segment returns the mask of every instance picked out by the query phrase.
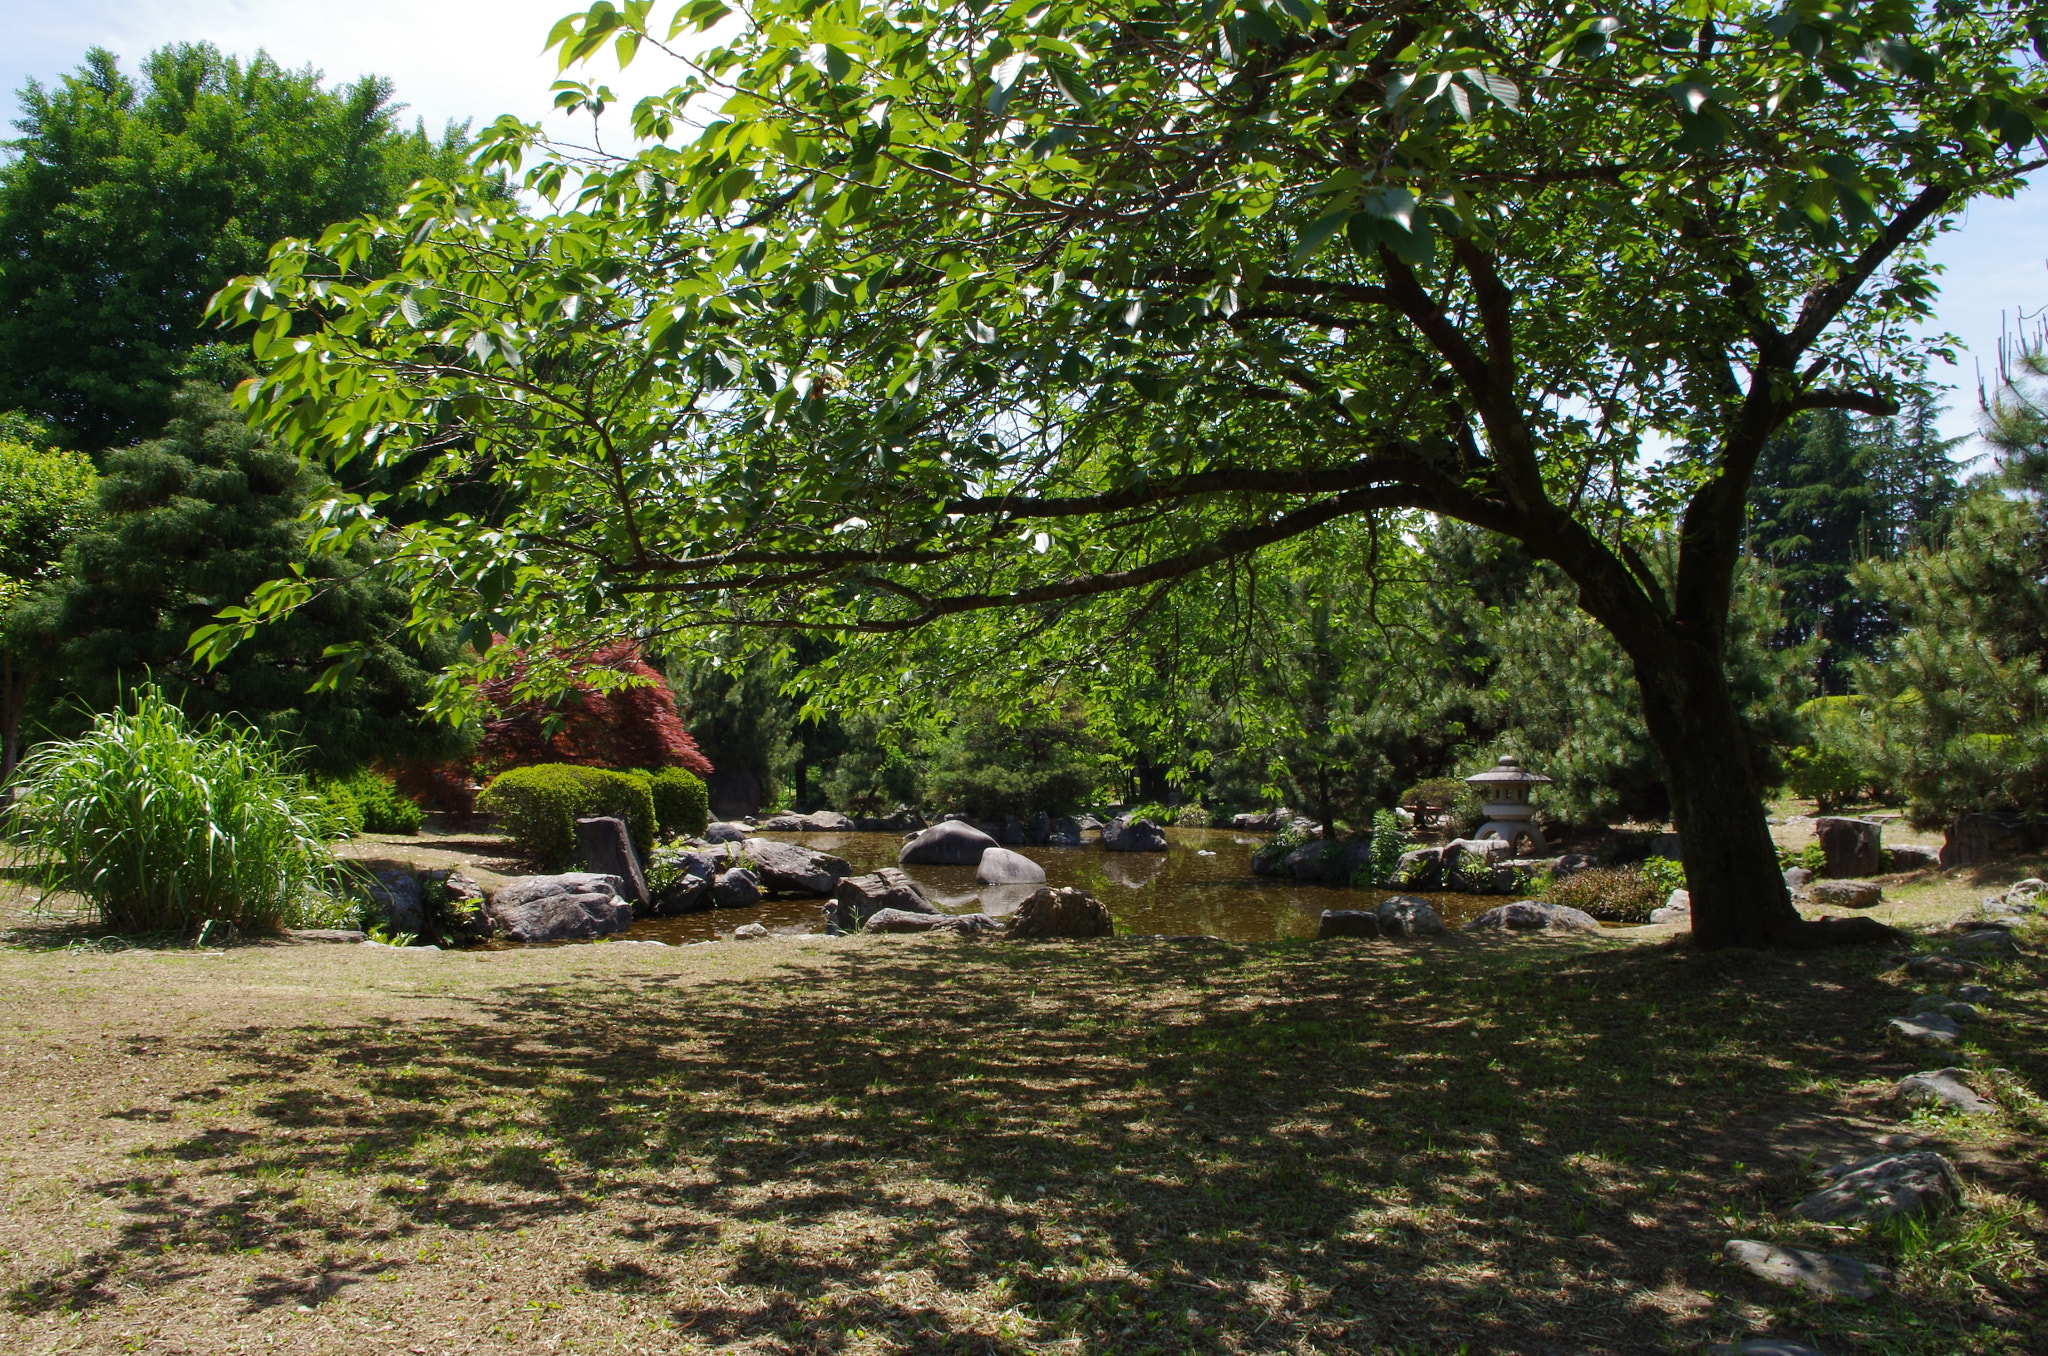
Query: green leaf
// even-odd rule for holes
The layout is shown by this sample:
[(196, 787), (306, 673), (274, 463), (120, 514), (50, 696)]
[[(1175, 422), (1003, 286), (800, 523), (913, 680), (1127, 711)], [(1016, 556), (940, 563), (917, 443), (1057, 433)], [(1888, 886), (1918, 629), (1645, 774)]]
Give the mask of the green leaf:
[(1339, 207), (1328, 211), (1311, 223), (1302, 233), (1289, 258), (1290, 267), (1298, 267), (1320, 252), (1333, 236), (1343, 229), (1351, 214), (1351, 208)]

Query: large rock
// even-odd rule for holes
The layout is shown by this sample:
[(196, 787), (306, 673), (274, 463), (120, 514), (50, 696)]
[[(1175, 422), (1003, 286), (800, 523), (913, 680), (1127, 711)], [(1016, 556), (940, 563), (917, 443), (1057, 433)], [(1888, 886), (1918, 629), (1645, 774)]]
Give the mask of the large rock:
[(1729, 1259), (1762, 1279), (1781, 1286), (1804, 1289), (1832, 1297), (1859, 1300), (1873, 1299), (1890, 1279), (1890, 1273), (1882, 1268), (1872, 1267), (1848, 1257), (1774, 1245), (1760, 1241), (1736, 1239), (1724, 1244), (1724, 1253)]
[(1986, 926), (1970, 931), (1950, 944), (1950, 952), (1958, 957), (1970, 960), (1993, 960), (2021, 955), (2021, 948), (2008, 929), (1994, 926)]
[(426, 932), (428, 921), (424, 897), (418, 877), (410, 870), (375, 870), (366, 891), (371, 908), (377, 913), (387, 933), (420, 935)]
[(1523, 900), (1494, 907), (1483, 912), (1465, 925), (1464, 931), (1499, 931), (1517, 933), (1544, 931), (1577, 932), (1597, 934), (1603, 930), (1597, 920), (1583, 911), (1566, 906), (1553, 905), (1533, 900)]
[(866, 875), (846, 877), (837, 884), (830, 903), (824, 909), (827, 921), (843, 930), (850, 931), (861, 926), (873, 915), (884, 910), (935, 915), (939, 912), (912, 878), (898, 868), (884, 867)]
[(1843, 1223), (1905, 1215), (1938, 1215), (1960, 1204), (1962, 1183), (1952, 1163), (1940, 1154), (1930, 1151), (1880, 1154), (1829, 1169), (1821, 1175), (1827, 1184), (1804, 1199), (1795, 1212), (1809, 1220), (1821, 1223)]
[(1280, 874), (1299, 880), (1324, 880), (1331, 855), (1330, 846), (1319, 840), (1311, 840), (1288, 853), (1281, 863)]
[(877, 911), (867, 917), (863, 924), (864, 930), (870, 933), (887, 934), (922, 933), (932, 931), (944, 915), (903, 910), (891, 908), (886, 908)]
[(1890, 1034), (1905, 1040), (1926, 1044), (1951, 1045), (1961, 1036), (1961, 1029), (1955, 1019), (1943, 1013), (1922, 1013), (1909, 1017), (1890, 1018), (1887, 1024)]
[(1383, 935), (1406, 937), (1440, 935), (1445, 933), (1446, 929), (1439, 916), (1428, 902), (1411, 896), (1397, 896), (1382, 902), (1375, 911)]
[(935, 934), (949, 932), (962, 937), (977, 937), (992, 936), (1002, 931), (1004, 927), (1003, 920), (983, 912), (943, 916), (937, 919), (932, 929)]
[(1945, 953), (1937, 953), (1932, 955), (1915, 957), (1908, 960), (1905, 967), (1909, 977), (1943, 981), (1971, 978), (1977, 974), (1977, 967), (1968, 961), (1959, 960)]
[(916, 808), (899, 804), (889, 815), (878, 817), (859, 817), (854, 820), (854, 828), (859, 831), (904, 833), (918, 831), (927, 827), (927, 820)]
[(811, 812), (805, 818), (810, 832), (846, 832), (855, 831), (857, 826), (854, 819), (838, 811), (827, 809)]
[(1815, 878), (1814, 873), (1805, 867), (1795, 866), (1784, 870), (1782, 876), (1788, 890), (1795, 892), (1802, 891), (1811, 886)]
[(1891, 1090), (1892, 1098), (1907, 1106), (1935, 1105), (1974, 1114), (1988, 1113), (1996, 1109), (1994, 1104), (1967, 1085), (1968, 1070), (1952, 1067), (1915, 1073), (1899, 1081)]
[(1945, 868), (1977, 864), (2000, 857), (2034, 850), (2048, 843), (2048, 816), (2025, 816), (1979, 813), (1965, 813), (1957, 816), (1947, 828), (1944, 845), (1939, 856), (1940, 865)]
[(1164, 829), (1148, 820), (1140, 819), (1134, 822), (1120, 815), (1102, 829), (1101, 843), (1104, 850), (1122, 852), (1163, 852), (1167, 850), (1168, 842)]
[(732, 843), (744, 841), (753, 832), (748, 826), (740, 823), (713, 821), (708, 824), (703, 835), (704, 840), (711, 844)]
[(1595, 868), (1599, 863), (1593, 858), (1584, 854), (1568, 854), (1558, 856), (1553, 867), (1553, 879), (1564, 879), (1583, 871)]
[(631, 904), (621, 896), (617, 878), (593, 873), (570, 873), (558, 875), (521, 877), (510, 881), (491, 896), (487, 909), (497, 929), (507, 940), (525, 942), (569, 940), (614, 934), (628, 928), (634, 916)]
[(994, 847), (985, 850), (977, 866), (976, 883), (988, 885), (1045, 883), (1046, 877), (1043, 867), (1021, 854), (1002, 847)]
[[(1372, 875), (1372, 842), (1367, 837), (1354, 837), (1345, 841), (1337, 852), (1331, 869), (1327, 870), (1325, 878), (1336, 884), (1347, 885), (1359, 879), (1362, 873), (1368, 877)], [(1367, 882), (1373, 885), (1383, 884), (1377, 880)]]
[(821, 898), (830, 896), (840, 880), (851, 874), (851, 867), (844, 859), (809, 848), (757, 838), (749, 838), (741, 845), (744, 858), (765, 892), (802, 894)]
[(986, 850), (997, 845), (993, 838), (967, 823), (957, 820), (943, 820), (918, 833), (899, 849), (899, 864), (951, 865), (976, 866)]
[(1497, 838), (1452, 840), (1442, 851), (1444, 889), (1468, 893), (1491, 893), (1498, 888), (1496, 865), (1512, 856), (1512, 846)]
[(1431, 847), (1412, 850), (1402, 855), (1388, 884), (1400, 889), (1417, 890), (1435, 890), (1442, 884), (1443, 857), (1444, 849)]
[(1649, 922), (1653, 925), (1675, 924), (1689, 926), (1691, 919), (1690, 891), (1683, 889), (1674, 889), (1668, 895), (1664, 905), (1650, 913)]
[(1891, 873), (1905, 873), (1923, 870), (1938, 869), (1940, 864), (1938, 849), (1916, 845), (1897, 845), (1883, 848), (1884, 871)]
[(1824, 880), (1812, 884), (1809, 894), (1813, 906), (1858, 909), (1870, 908), (1882, 903), (1882, 889), (1877, 883), (1861, 880)]
[(1266, 812), (1235, 814), (1231, 821), (1231, 828), (1238, 831), (1253, 832), (1274, 832), (1291, 823), (1293, 816), (1292, 812), (1284, 807)]
[(1047, 886), (1038, 890), (1024, 900), (1008, 921), (1009, 936), (1015, 939), (1073, 938), (1108, 937), (1115, 932), (1109, 909), (1079, 888)]
[(1882, 826), (1873, 820), (1841, 817), (1822, 817), (1815, 821), (1815, 836), (1825, 856), (1824, 875), (1837, 879), (1863, 877), (1882, 871)]
[(651, 886), (654, 912), (660, 916), (671, 916), (711, 907), (711, 889), (724, 860), (724, 854), (701, 850), (657, 849), (650, 857), (652, 875), (662, 883), (658, 889)]
[(1083, 829), (1079, 820), (1072, 817), (1060, 817), (1050, 821), (1046, 843), (1050, 846), (1078, 846), (1082, 843)]
[(1379, 920), (1373, 912), (1362, 910), (1325, 910), (1320, 914), (1317, 939), (1348, 938), (1378, 938), (1381, 934)]
[(622, 893), (642, 916), (652, 911), (652, 899), (625, 821), (617, 816), (587, 816), (576, 819), (576, 834), (580, 856), (587, 872), (620, 878), (622, 884)]
[(734, 868), (722, 872), (715, 880), (710, 893), (712, 905), (718, 908), (735, 908), (750, 907), (759, 903), (763, 896), (759, 880), (751, 871), (743, 868)]

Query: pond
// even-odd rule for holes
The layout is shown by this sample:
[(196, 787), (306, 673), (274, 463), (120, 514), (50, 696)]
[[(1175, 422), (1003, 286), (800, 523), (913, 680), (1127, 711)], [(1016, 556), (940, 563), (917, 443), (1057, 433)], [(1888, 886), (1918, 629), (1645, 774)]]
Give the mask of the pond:
[[(1108, 905), (1120, 933), (1213, 936), (1234, 942), (1315, 936), (1321, 911), (1334, 908), (1370, 908), (1396, 892), (1342, 888), (1253, 875), (1250, 857), (1267, 839), (1226, 829), (1168, 829), (1169, 850), (1162, 854), (1106, 853), (1092, 840), (1079, 847), (1013, 848), (1044, 867), (1049, 885), (1079, 887)], [(710, 940), (748, 922), (760, 922), (776, 932), (821, 931), (820, 900), (775, 898), (753, 908), (716, 910), (636, 921), (623, 938), (678, 943)], [(973, 867), (915, 865), (904, 868), (944, 913), (1010, 913), (1036, 886), (977, 887)], [(846, 859), (858, 874), (897, 864), (900, 836), (888, 833), (775, 833), (761, 836), (814, 848)], [(1502, 900), (1498, 897), (1424, 893), (1451, 929)]]

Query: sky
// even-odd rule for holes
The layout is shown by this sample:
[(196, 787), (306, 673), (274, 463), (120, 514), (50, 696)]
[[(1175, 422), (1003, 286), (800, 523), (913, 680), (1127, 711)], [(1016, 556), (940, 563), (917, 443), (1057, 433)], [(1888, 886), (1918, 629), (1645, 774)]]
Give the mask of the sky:
[[(550, 85), (557, 77), (555, 62), (541, 51), (548, 30), (577, 0), (149, 0), (0, 0), (0, 101), (13, 117), (13, 93), (32, 77), (47, 83), (76, 67), (88, 46), (107, 46), (130, 67), (146, 52), (167, 42), (205, 40), (243, 56), (261, 47), (287, 66), (313, 65), (337, 82), (373, 72), (393, 79), (399, 99), (436, 131), (447, 121), (472, 120), (478, 128), (507, 111), (527, 120), (554, 118), (567, 131), (566, 118), (551, 111)], [(1959, 229), (1938, 241), (1932, 257), (1947, 268), (1933, 331), (1953, 333), (1964, 341), (1957, 366), (1936, 365), (1934, 378), (1954, 385), (1942, 430), (1953, 437), (1975, 433), (1977, 371), (1992, 372), (2001, 324), (2014, 328), (2018, 312), (2048, 309), (2048, 191), (2031, 187), (2012, 201), (1976, 203)], [(625, 99), (667, 84), (658, 54), (650, 54), (621, 76), (602, 69), (584, 78), (605, 80)]]

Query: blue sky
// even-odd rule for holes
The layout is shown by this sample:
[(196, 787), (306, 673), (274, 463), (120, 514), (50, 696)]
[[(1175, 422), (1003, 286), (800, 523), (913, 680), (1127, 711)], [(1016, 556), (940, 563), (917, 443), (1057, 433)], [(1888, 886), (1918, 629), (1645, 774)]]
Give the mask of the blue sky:
[[(0, 0), (0, 87), (11, 116), (14, 92), (31, 76), (47, 81), (75, 67), (88, 46), (106, 46), (129, 62), (167, 41), (204, 39), (243, 55), (262, 47), (288, 66), (315, 65), (337, 80), (373, 71), (393, 78), (400, 98), (435, 129), (450, 119), (485, 121), (507, 111), (528, 119), (547, 117), (555, 64), (539, 52), (548, 29), (576, 0), (197, 0), (34, 0)], [(1944, 431), (1962, 435), (1974, 432), (1977, 370), (1991, 371), (2002, 317), (2048, 307), (2048, 197), (2033, 187), (2012, 201), (1973, 205), (1961, 229), (1937, 242), (1933, 257), (1947, 269), (1936, 325), (1965, 341), (1958, 366), (1937, 369), (1936, 378), (1953, 384)], [(660, 77), (658, 60), (630, 73), (651, 84)], [(630, 78), (611, 82), (627, 98), (638, 91)]]

